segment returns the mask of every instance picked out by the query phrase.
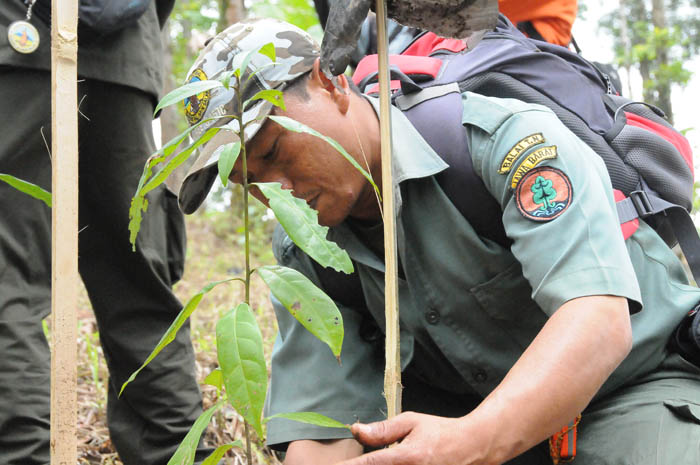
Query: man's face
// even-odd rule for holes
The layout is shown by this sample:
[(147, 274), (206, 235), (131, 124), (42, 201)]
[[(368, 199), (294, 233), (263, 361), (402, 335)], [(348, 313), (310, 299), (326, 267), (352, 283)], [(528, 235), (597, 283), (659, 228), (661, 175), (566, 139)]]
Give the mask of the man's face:
[[(375, 202), (370, 184), (345, 158), (326, 142), (314, 136), (288, 131), (269, 119), (247, 145), (247, 166), (249, 182), (279, 182), (284, 189), (291, 189), (294, 196), (304, 200), (319, 213), (319, 223), (326, 226), (336, 226), (350, 215), (362, 212), (369, 200)], [(309, 98), (295, 94), (285, 94), (286, 112), (276, 108), (274, 114), (292, 118), (339, 142), (362, 166), (366, 167), (358, 136), (348, 113), (340, 109), (331, 94), (322, 88), (312, 84), (307, 87)], [(242, 183), (240, 156), (230, 177), (234, 182)], [(251, 193), (264, 203), (268, 203), (257, 188), (251, 187)]]

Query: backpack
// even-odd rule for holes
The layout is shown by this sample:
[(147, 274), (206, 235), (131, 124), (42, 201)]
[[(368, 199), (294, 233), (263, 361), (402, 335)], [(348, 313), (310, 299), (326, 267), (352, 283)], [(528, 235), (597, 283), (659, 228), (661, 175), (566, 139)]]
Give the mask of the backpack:
[[(654, 106), (620, 97), (608, 77), (579, 55), (566, 48), (526, 38), (501, 14), (496, 29), (487, 33), (475, 47), (468, 49), (464, 41), (441, 38), (430, 32), (421, 34), (400, 54), (389, 56), (393, 105), (400, 109), (434, 150), (451, 167), (435, 177), (446, 194), (479, 234), (507, 247), (511, 244), (503, 229), (500, 207), (473, 170), (465, 133), (461, 125), (461, 92), (471, 91), (482, 95), (516, 99), (549, 107), (568, 128), (601, 156), (608, 170), (615, 192), (618, 214), (625, 240), (637, 230), (639, 218), (651, 225), (671, 248), (678, 242), (686, 258), (696, 282), (700, 282), (700, 239), (691, 218), (694, 175), (691, 149), (688, 141), (667, 122), (662, 111)], [(377, 93), (377, 56), (369, 55), (358, 63), (353, 80), (365, 94)]]

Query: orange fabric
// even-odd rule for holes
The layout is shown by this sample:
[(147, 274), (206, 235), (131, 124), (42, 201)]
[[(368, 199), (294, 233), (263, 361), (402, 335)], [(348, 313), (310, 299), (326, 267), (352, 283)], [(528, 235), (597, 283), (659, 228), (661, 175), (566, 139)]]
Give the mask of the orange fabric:
[(529, 20), (546, 41), (554, 44), (567, 46), (571, 40), (571, 29), (577, 13), (577, 0), (499, 0), (499, 11), (506, 15), (514, 24)]
[(550, 454), (554, 465), (558, 465), (562, 463), (567, 463), (573, 461), (576, 455), (577, 427), (581, 419), (581, 415), (579, 414), (576, 419), (569, 424), (565, 426), (558, 432), (549, 438)]

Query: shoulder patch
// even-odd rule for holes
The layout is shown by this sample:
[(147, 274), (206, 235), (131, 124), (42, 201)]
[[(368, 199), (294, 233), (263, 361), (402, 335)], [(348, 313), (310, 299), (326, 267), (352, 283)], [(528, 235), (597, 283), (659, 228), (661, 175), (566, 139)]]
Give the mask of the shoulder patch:
[(534, 221), (541, 222), (549, 221), (556, 218), (569, 208), (573, 198), (573, 191), (571, 183), (567, 175), (559, 169), (545, 166), (530, 171), (520, 182), (515, 193), (515, 199), (518, 210), (524, 217)]
[(515, 189), (524, 175), (544, 160), (557, 158), (557, 146), (547, 146), (536, 150), (529, 154), (518, 166), (513, 174), (511, 181), (511, 189)]
[(541, 132), (540, 133), (532, 134), (518, 141), (509, 151), (506, 155), (498, 171), (499, 174), (505, 174), (510, 171), (515, 161), (527, 150), (537, 145), (544, 143), (545, 140)]
[[(184, 101), (186, 117), (190, 125), (194, 125), (201, 120), (208, 106), (210, 98), (210, 91), (206, 91), (201, 93), (187, 97)], [(207, 80), (207, 77), (205, 73), (201, 68), (196, 68), (189, 78), (188, 83), (199, 81)]]

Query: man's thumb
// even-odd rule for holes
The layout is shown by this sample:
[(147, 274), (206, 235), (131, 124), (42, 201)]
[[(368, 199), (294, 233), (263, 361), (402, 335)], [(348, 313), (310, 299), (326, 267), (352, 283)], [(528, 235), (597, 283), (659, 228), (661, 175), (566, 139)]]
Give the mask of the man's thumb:
[(405, 413), (388, 420), (367, 424), (356, 423), (352, 425), (351, 432), (358, 441), (367, 446), (379, 447), (391, 444), (404, 438), (413, 429), (414, 423), (410, 414)]

